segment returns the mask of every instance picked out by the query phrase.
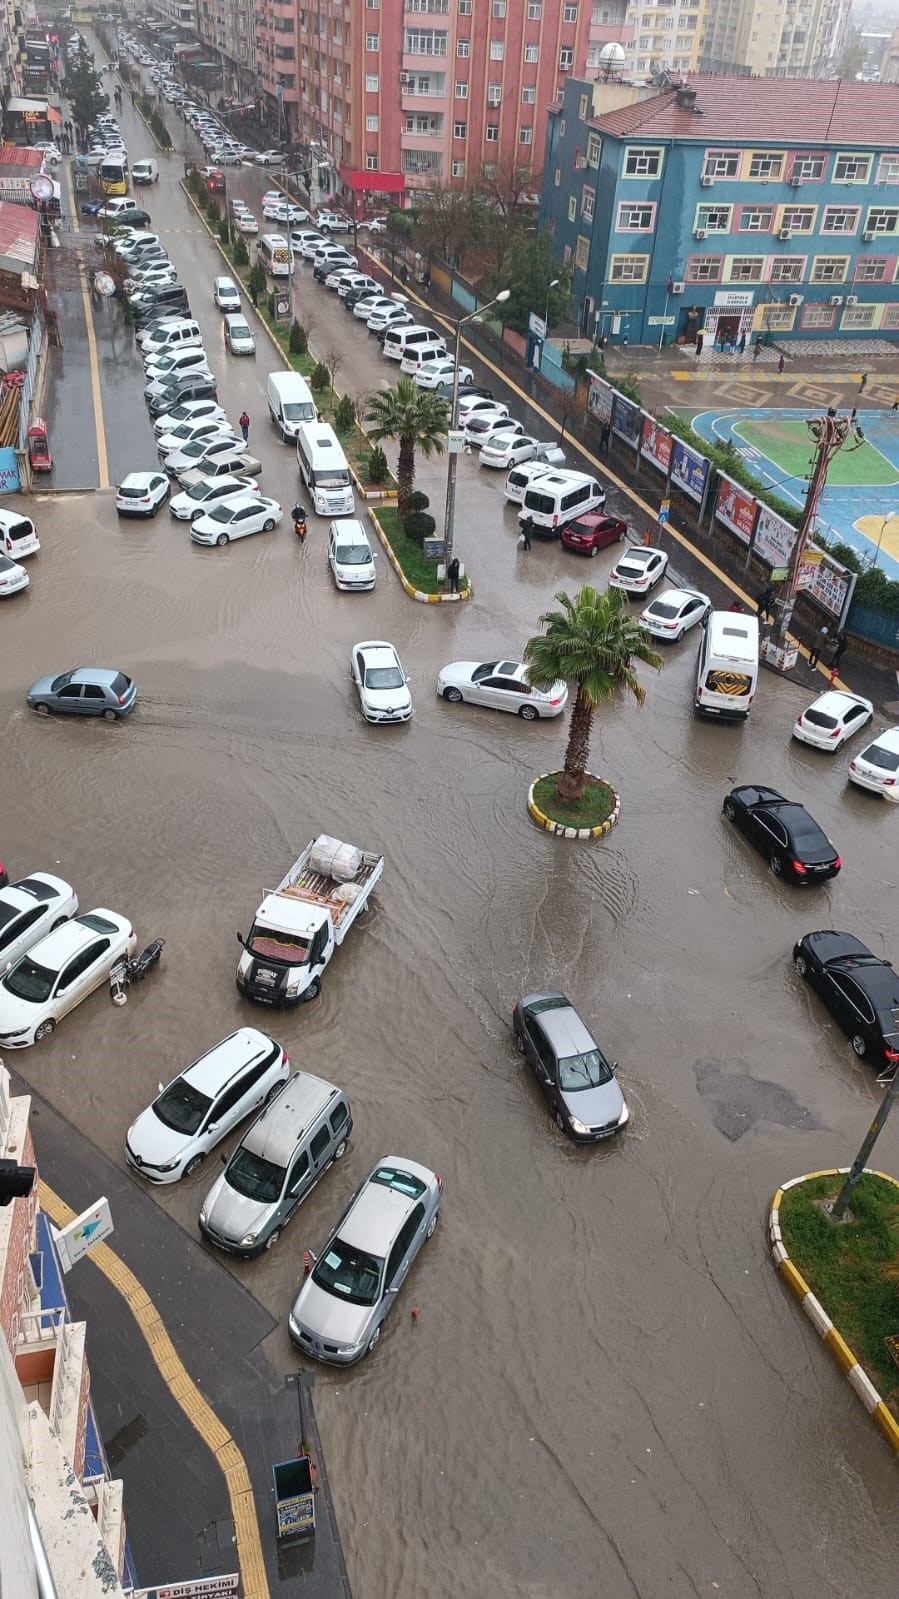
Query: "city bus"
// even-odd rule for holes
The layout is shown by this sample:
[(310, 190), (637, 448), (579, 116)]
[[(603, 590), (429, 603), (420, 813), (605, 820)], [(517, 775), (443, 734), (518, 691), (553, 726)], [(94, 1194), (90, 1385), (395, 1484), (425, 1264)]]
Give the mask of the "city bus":
[(277, 278), (291, 276), (293, 269), (292, 255), (287, 239), (281, 234), (267, 234), (260, 237), (257, 244), (257, 261), (261, 263), (270, 275)]
[(127, 157), (117, 155), (104, 157), (99, 166), (98, 175), (104, 194), (109, 197), (126, 195), (128, 191), (128, 168)]

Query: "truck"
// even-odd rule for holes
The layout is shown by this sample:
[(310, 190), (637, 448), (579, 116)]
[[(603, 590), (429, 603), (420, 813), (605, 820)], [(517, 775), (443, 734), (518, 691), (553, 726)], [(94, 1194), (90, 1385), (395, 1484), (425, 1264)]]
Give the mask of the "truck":
[[(265, 893), (246, 938), (236, 933), (242, 948), (236, 975), (237, 986), (246, 996), (271, 1006), (290, 1007), (315, 999), (320, 992), (322, 975), (336, 950), (366, 906), (383, 873), (384, 857), (341, 844), (323, 835), (308, 844), (276, 889)], [(329, 855), (336, 864), (322, 867)], [(356, 871), (346, 872), (347, 858)], [(334, 848), (345, 853), (335, 857)]]

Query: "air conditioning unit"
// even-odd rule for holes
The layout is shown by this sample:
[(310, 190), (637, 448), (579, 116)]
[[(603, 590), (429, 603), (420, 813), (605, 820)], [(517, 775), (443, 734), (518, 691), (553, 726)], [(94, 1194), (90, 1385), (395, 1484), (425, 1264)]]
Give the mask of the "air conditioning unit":
[(782, 242), (786, 242), (792, 239), (792, 230), (788, 228), (780, 229), (779, 238)]
[(859, 298), (853, 295), (846, 297), (845, 302), (846, 306), (853, 306), (859, 304)]
[(714, 180), (712, 176), (704, 173), (700, 178), (701, 186), (705, 187), (709, 187), (713, 186)]
[(833, 307), (840, 307), (843, 305), (844, 301), (842, 296), (831, 296), (829, 299), (828, 304)]
[(685, 293), (685, 283), (682, 281), (672, 281), (670, 291), (672, 295), (677, 295)]
[(693, 233), (696, 240), (705, 240), (707, 236), (707, 231), (702, 229), (698, 229)]
[(792, 307), (797, 307), (803, 303), (804, 297), (799, 294), (791, 294), (789, 297), (789, 305)]
[(796, 174), (790, 177), (789, 182), (791, 188), (798, 188), (802, 186), (804, 182), (803, 176)]
[(399, 82), (401, 87), (406, 87), (415, 81), (410, 73), (402, 72), (399, 75)]
[(863, 233), (863, 240), (866, 244), (874, 241), (876, 236), (875, 231), (870, 230)]

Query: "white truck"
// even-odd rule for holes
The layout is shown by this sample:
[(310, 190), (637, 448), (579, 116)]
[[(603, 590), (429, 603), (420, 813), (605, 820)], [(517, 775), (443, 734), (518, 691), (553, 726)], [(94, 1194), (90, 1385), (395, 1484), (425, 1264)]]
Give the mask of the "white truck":
[(238, 988), (247, 996), (269, 1005), (288, 1007), (316, 998), (320, 991), (322, 975), (333, 954), (367, 904), (383, 873), (384, 858), (324, 836), (310, 842), (275, 890), (265, 893), (247, 937), (237, 934), (242, 950), (236, 977)]

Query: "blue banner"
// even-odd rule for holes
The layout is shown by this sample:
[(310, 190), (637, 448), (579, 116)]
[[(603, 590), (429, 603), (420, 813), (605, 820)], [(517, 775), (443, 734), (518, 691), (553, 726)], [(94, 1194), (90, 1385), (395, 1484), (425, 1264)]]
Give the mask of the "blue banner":
[(671, 470), (671, 483), (697, 502), (702, 502), (709, 470), (709, 461), (675, 438), (673, 448)]
[(0, 494), (7, 494), (19, 492), (21, 485), (15, 449), (11, 448), (0, 448)]

